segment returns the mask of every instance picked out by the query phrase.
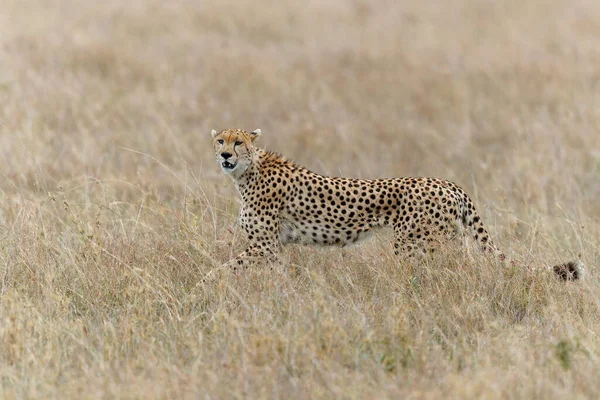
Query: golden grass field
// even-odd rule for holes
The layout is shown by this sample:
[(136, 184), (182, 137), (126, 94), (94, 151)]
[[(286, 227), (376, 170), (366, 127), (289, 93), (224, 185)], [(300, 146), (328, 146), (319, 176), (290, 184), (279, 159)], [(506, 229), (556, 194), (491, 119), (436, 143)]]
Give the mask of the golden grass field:
[[(0, 398), (166, 398), (505, 399), (600, 398), (600, 282), (596, 273), (600, 250), (600, 1), (590, 0), (261, 1), (55, 0), (0, 0)], [(284, 265), (273, 270), (255, 268), (240, 276), (223, 275), (210, 285), (200, 284), (205, 274), (243, 250), (246, 238), (235, 223), (239, 202), (232, 183), (215, 163), (209, 130), (229, 128), (262, 129), (260, 144), (320, 173), (356, 177), (436, 176), (457, 182), (471, 194), (495, 242), (520, 266), (503, 268), (476, 250), (452, 247), (412, 264), (393, 258), (391, 236), (383, 233), (362, 246), (341, 250), (287, 247)], [(583, 282), (561, 282), (539, 266), (580, 258), (588, 268)]]

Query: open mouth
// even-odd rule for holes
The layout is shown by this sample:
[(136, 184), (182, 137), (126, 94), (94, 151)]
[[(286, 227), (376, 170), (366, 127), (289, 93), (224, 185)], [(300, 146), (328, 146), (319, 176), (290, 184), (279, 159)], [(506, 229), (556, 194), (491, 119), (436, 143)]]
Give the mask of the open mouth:
[(224, 161), (222, 164), (222, 166), (224, 169), (231, 170), (235, 168), (236, 164), (233, 164), (228, 161)]

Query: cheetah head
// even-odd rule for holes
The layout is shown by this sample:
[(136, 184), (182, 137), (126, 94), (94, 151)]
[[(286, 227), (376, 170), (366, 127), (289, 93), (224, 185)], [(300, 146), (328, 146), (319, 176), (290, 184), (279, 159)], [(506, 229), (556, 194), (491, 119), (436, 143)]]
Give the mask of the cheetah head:
[(259, 137), (261, 133), (260, 129), (250, 132), (239, 129), (229, 129), (218, 132), (212, 129), (213, 145), (217, 161), (221, 166), (222, 170), (234, 178), (240, 177), (247, 169), (251, 164), (255, 150), (254, 141)]

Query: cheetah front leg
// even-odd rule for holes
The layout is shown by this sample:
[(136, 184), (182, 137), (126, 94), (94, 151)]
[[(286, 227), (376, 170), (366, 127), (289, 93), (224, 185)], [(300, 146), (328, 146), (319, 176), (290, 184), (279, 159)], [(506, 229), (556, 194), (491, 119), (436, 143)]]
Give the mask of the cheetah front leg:
[(242, 270), (255, 265), (263, 265), (277, 262), (280, 245), (278, 236), (279, 222), (274, 213), (270, 211), (261, 211), (259, 216), (259, 213), (253, 210), (243, 209), (241, 213), (241, 224), (249, 239), (249, 244), (246, 250), (234, 259), (224, 265), (236, 271)]
[(278, 258), (277, 253), (269, 248), (261, 247), (263, 246), (254, 246), (250, 245), (244, 252), (240, 254), (234, 259), (224, 264), (224, 267), (230, 268), (236, 272), (257, 265), (262, 265), (277, 262)]

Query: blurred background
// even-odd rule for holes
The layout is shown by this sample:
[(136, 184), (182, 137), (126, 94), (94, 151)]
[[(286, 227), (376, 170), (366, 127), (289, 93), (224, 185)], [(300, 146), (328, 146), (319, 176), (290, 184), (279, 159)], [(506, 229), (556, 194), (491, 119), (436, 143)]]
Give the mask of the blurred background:
[[(599, 398), (598, 283), (595, 272), (600, 252), (600, 0), (237, 0), (205, 1), (183, 0), (0, 0), (0, 398), (301, 398)], [(359, 247), (335, 251), (291, 246), (284, 251), (285, 269), (250, 269), (244, 276), (201, 284), (207, 273), (242, 250), (246, 239), (236, 224), (238, 195), (215, 161), (209, 131), (236, 127), (263, 132), (258, 143), (322, 174), (364, 178), (433, 176), (455, 181), (471, 195), (495, 242), (516, 263), (504, 269), (478, 252), (446, 251), (413, 265), (392, 257), (390, 236), (381, 235)], [(526, 269), (579, 258), (587, 265), (589, 278), (575, 285)]]
[(406, 1), (316, 0), (303, 1), (155, 1), (3, 0), (0, 9), (0, 133), (1, 194), (6, 197), (46, 202), (49, 191), (101, 201), (101, 195), (88, 187), (90, 182), (102, 182), (102, 193), (116, 202), (138, 205), (142, 192), (168, 205), (179, 200), (185, 181), (197, 180), (196, 188), (230, 198), (235, 191), (214, 162), (209, 133), (211, 129), (239, 128), (264, 131), (260, 143), (320, 173), (353, 177), (437, 176), (460, 183), (486, 212), (495, 233), (519, 232), (513, 217), (527, 225), (560, 224), (562, 235), (580, 234), (581, 225), (597, 224), (600, 213), (600, 69), (600, 3), (594, 0), (519, 1), (515, 0)]

